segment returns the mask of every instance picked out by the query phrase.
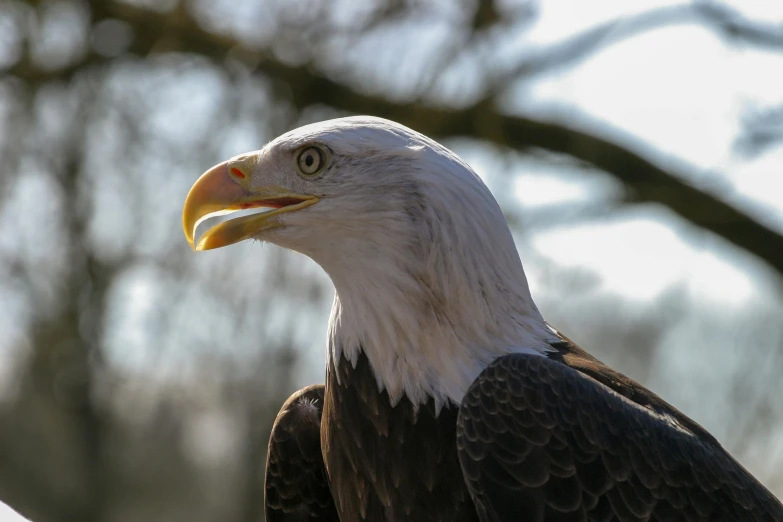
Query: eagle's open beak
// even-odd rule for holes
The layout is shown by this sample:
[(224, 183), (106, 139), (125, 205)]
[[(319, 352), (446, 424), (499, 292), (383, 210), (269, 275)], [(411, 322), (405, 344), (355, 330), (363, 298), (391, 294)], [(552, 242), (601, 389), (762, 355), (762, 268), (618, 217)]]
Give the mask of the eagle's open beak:
[[(196, 182), (190, 190), (185, 201), (182, 214), (183, 231), (188, 242), (195, 251), (209, 250), (233, 244), (248, 238), (262, 230), (280, 226), (271, 218), (282, 213), (298, 210), (314, 204), (320, 199), (316, 196), (295, 194), (278, 187), (265, 187), (260, 190), (247, 190), (243, 186), (248, 177), (247, 170), (242, 161), (229, 160), (215, 166), (203, 174)], [(249, 215), (226, 221), (211, 228), (202, 235), (198, 243), (194, 245), (194, 235), (197, 226), (207, 218), (253, 208), (271, 208), (271, 211)]]

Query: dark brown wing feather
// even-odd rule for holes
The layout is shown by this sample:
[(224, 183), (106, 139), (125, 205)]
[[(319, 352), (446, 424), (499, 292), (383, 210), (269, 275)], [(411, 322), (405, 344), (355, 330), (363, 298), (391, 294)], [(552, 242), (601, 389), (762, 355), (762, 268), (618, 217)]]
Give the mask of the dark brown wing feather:
[(457, 444), (463, 473), (482, 522), (561, 522), (636, 521), (718, 522), (783, 521), (783, 506), (726, 452), (706, 431), (649, 391), (565, 342), (554, 358), (517, 354), (500, 357), (477, 378), (461, 403), (457, 428)]
[(320, 425), (324, 399), (324, 385), (312, 385), (294, 393), (284, 404), (276, 418), (270, 438), (267, 458), (265, 484), (265, 512), (267, 522), (339, 522), (331, 494), (322, 455), (320, 441)]
[(649, 408), (659, 413), (665, 414), (681, 426), (696, 434), (701, 438), (714, 444), (719, 445), (718, 441), (704, 428), (658, 396), (635, 381), (609, 367), (589, 354), (580, 347), (561, 334), (559, 334), (563, 341), (552, 346), (557, 351), (549, 357), (561, 362), (598, 381), (623, 396), (639, 405)]

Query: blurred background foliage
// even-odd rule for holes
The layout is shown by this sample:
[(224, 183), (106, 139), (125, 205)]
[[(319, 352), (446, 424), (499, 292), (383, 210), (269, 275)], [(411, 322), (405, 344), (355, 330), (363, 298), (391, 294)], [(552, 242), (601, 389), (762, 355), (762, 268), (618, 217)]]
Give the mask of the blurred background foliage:
[(276, 135), (307, 122), (360, 112), (395, 119), (448, 144), (477, 168), (507, 211), (537, 301), (550, 322), (594, 354), (647, 385), (710, 429), (737, 458), (780, 497), (783, 493), (783, 179), (783, 11), (770, 2), (567, 0), (128, 0), (0, 1), (0, 500), (34, 521), (262, 521), (263, 466), (269, 429), (282, 400), (305, 383), (322, 382), (326, 323), (333, 290), (326, 276), (307, 259), (253, 242), (195, 256), (182, 237), (178, 212), (191, 183), (209, 166), (238, 153), (259, 148)]

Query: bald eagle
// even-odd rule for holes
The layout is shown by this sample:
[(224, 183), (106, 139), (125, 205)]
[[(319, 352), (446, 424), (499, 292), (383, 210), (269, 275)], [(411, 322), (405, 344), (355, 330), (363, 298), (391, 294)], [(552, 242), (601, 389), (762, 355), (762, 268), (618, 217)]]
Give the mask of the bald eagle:
[[(267, 521), (463, 522), (610, 521), (783, 521), (783, 506), (701, 426), (636, 382), (601, 363), (546, 323), (533, 301), (511, 233), (494, 197), (473, 170), (453, 152), (423, 135), (391, 121), (369, 117), (349, 117), (304, 126), (279, 137), (260, 150), (237, 156), (210, 169), (197, 180), (187, 196), (182, 215), (185, 237), (196, 250), (209, 250), (253, 238), (308, 255), (329, 274), (336, 291), (328, 332), (326, 383), (299, 390), (284, 404), (275, 421), (269, 444), (265, 488), (265, 505)], [(222, 222), (194, 241), (195, 227), (209, 216), (253, 208), (272, 209)]]

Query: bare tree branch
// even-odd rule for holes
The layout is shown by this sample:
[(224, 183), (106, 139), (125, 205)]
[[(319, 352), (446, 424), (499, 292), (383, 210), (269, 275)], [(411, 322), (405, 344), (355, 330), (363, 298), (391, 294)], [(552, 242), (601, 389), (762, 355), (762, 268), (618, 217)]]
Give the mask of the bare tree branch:
[(760, 21), (754, 21), (747, 18), (738, 11), (720, 3), (709, 0), (702, 0), (697, 3), (695, 9), (697, 14), (701, 16), (701, 20), (711, 28), (729, 39), (774, 50), (783, 50), (783, 25), (775, 25)]

